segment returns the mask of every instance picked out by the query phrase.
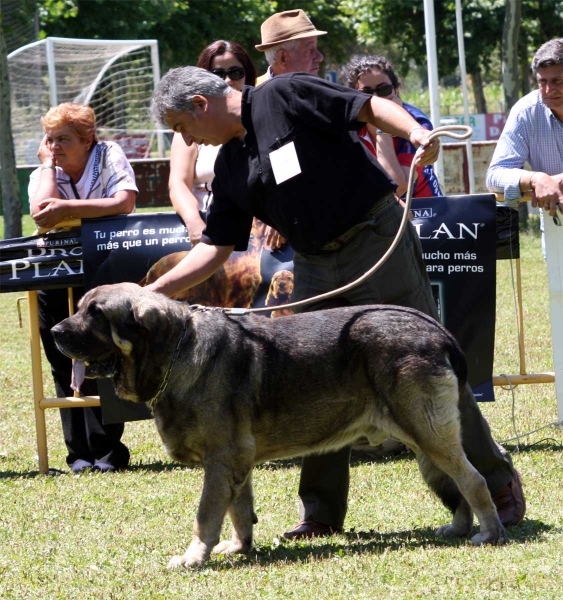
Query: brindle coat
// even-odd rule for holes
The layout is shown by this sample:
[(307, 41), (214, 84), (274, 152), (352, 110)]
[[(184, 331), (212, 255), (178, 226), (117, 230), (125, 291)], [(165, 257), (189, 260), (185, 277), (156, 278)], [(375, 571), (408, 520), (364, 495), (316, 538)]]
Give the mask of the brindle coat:
[[(469, 535), (475, 511), (481, 531), (471, 539), (476, 544), (505, 542), (506, 536), (483, 477), (468, 462), (460, 441), (459, 393), (465, 384), (466, 366), (462, 352), (453, 337), (438, 322), (415, 310), (392, 306), (370, 306), (333, 309), (273, 319), (256, 316), (230, 316), (217, 312), (201, 312), (130, 283), (98, 287), (83, 296), (78, 313), (52, 328), (58, 347), (68, 356), (87, 363), (86, 377), (112, 377), (119, 397), (151, 404), (157, 428), (171, 457), (182, 462), (200, 461), (204, 469), (204, 486), (194, 527), (193, 540), (184, 555), (171, 558), (169, 567), (202, 565), (213, 550), (223, 553), (250, 552), (255, 518), (253, 509), (252, 470), (261, 461), (337, 450), (365, 435), (374, 446), (390, 436), (401, 440), (416, 453), (424, 480), (437, 489), (447, 473), (461, 492), (452, 523), (437, 530), (440, 535)], [(233, 525), (232, 539), (218, 544), (225, 513), (230, 515)]]

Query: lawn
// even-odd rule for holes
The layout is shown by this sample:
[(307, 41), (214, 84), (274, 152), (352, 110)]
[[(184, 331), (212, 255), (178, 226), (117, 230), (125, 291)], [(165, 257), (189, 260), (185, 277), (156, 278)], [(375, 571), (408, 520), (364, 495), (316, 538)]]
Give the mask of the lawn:
[[(126, 424), (124, 440), (133, 455), (130, 469), (116, 474), (39, 476), (37, 468), (27, 325), (19, 328), (16, 301), (21, 294), (0, 294), (1, 375), (0, 388), (0, 599), (147, 599), (292, 598), (305, 599), (476, 598), (560, 599), (563, 576), (563, 432), (553, 427), (529, 433), (558, 420), (553, 384), (519, 386), (513, 391), (496, 388), (497, 402), (481, 406), (497, 440), (508, 440), (518, 434), (521, 439), (505, 443), (522, 475), (528, 503), (527, 517), (521, 526), (507, 530), (511, 541), (504, 547), (475, 548), (465, 540), (443, 540), (434, 535), (435, 528), (447, 521), (449, 515), (423, 484), (411, 454), (372, 462), (355, 460), (352, 465), (350, 503), (345, 533), (316, 541), (283, 543), (280, 535), (297, 522), (299, 461), (273, 462), (257, 467), (254, 478), (258, 524), (255, 529), (255, 549), (249, 557), (216, 557), (197, 572), (165, 570), (169, 557), (187, 548), (202, 482), (202, 470), (172, 463), (163, 450), (152, 421)], [(546, 269), (536, 231), (521, 235), (528, 372), (553, 371)], [(495, 374), (519, 372), (510, 261), (498, 261)], [(47, 410), (50, 467), (66, 470), (64, 446), (57, 411)], [(46, 395), (55, 394), (47, 366), (44, 375)], [(31, 224), (26, 217), (25, 234), (31, 233)]]

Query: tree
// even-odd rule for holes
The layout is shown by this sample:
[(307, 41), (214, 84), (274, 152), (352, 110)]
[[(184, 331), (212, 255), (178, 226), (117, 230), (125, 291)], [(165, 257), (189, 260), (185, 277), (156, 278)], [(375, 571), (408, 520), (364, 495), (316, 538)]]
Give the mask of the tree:
[(563, 28), (563, 0), (523, 0), (522, 5), (522, 20), (519, 39), (520, 77), (521, 94), (525, 96), (530, 90), (531, 73), (530, 68), (531, 57), (542, 44), (551, 39), (562, 36)]
[[(120, 39), (158, 39), (163, 71), (178, 65), (194, 64), (202, 48), (216, 39), (232, 39), (242, 44), (254, 59), (260, 71), (267, 67), (263, 55), (253, 47), (260, 41), (260, 24), (274, 13), (298, 6), (307, 12), (317, 27), (330, 33), (318, 40), (325, 59), (324, 65), (334, 66), (348, 61), (354, 54), (377, 51), (388, 53), (403, 77), (414, 66), (423, 69), (427, 60), (425, 40), (423, 0), (299, 0), (207, 0), (39, 0), (41, 23), (43, 36)], [(473, 84), (476, 105), (486, 113), (482, 82), (502, 80), (498, 62), (507, 0), (463, 0), (462, 4), (467, 70)], [(513, 53), (519, 57), (520, 71), (526, 71), (530, 56), (540, 44), (553, 37), (560, 36), (563, 29), (563, 0), (509, 0), (522, 8), (522, 23), (517, 50)], [(435, 0), (436, 30), (438, 34), (438, 65), (441, 78), (454, 74), (458, 66), (457, 36), (455, 18), (455, 0)], [(527, 88), (528, 78), (522, 78), (522, 92)]]
[(11, 124), (10, 91), (8, 68), (7, 53), (3, 20), (0, 24), (0, 163), (2, 198), (2, 206), (4, 218), (4, 234), (6, 238), (21, 237), (22, 233), (22, 226), (21, 222), (22, 214), (18, 183)]
[[(236, 41), (246, 49), (255, 61), (259, 71), (267, 69), (264, 54), (254, 49), (260, 41), (260, 24), (273, 13), (296, 7), (292, 1), (258, 0), (237, 0), (221, 1), (199, 0), (144, 0), (133, 2), (112, 0), (40, 0), (41, 23), (44, 36), (114, 39), (158, 39), (163, 72), (174, 66), (194, 64), (204, 46), (218, 39), (226, 39)], [(340, 10), (340, 0), (327, 0), (323, 2), (304, 0), (298, 3), (310, 16), (317, 28), (329, 31), (329, 35), (320, 39), (321, 48), (329, 60), (342, 61), (346, 59), (346, 50), (350, 39), (355, 39), (354, 33)]]
[(157, 39), (163, 71), (179, 65), (194, 64), (201, 50), (212, 41), (222, 38), (233, 39), (244, 45), (255, 58), (259, 58), (258, 52), (254, 50), (254, 44), (258, 43), (260, 22), (270, 14), (271, 1), (247, 0), (235, 0), (227, 2), (203, 2), (196, 0), (145, 0), (130, 2), (119, 0), (64, 0), (40, 0), (42, 35), (94, 39)]
[(521, 21), (521, 5), (520, 0), (506, 0), (506, 7), (502, 40), (502, 64), (503, 82), (506, 110), (509, 111), (519, 98), (519, 69), (518, 44)]
[[(369, 48), (394, 47), (399, 51), (395, 64), (403, 76), (415, 65), (426, 67), (427, 59), (425, 37), (424, 8), (422, 1), (402, 0), (348, 0), (346, 4), (358, 34), (358, 40)], [(504, 0), (463, 0), (463, 14), (464, 40), (467, 70), (472, 80), (476, 104), (486, 113), (482, 84), (483, 74), (489, 71), (494, 54), (494, 50), (498, 45), (504, 7)], [(439, 75), (444, 77), (455, 73), (459, 63), (455, 14), (455, 0), (445, 0), (434, 3), (436, 28), (439, 37), (437, 47)]]

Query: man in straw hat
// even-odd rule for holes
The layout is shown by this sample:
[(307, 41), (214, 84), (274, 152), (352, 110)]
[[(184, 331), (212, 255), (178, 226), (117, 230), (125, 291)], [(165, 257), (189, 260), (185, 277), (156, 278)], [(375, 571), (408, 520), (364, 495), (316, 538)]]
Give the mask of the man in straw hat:
[[(152, 114), (182, 136), (187, 144), (224, 144), (215, 163), (214, 198), (200, 243), (175, 267), (147, 288), (170, 296), (205, 280), (223, 264), (234, 250), (246, 250), (254, 215), (281, 233), (294, 248), (295, 300), (302, 300), (335, 289), (360, 277), (387, 251), (404, 214), (394, 195), (395, 184), (355, 133), (367, 122), (393, 135), (401, 136), (423, 149), (416, 160), (418, 166), (435, 162), (440, 144), (428, 141), (428, 133), (401, 107), (392, 102), (301, 73), (283, 74), (256, 88), (246, 86), (239, 93), (210, 72), (190, 66), (169, 70), (159, 83), (153, 95)], [(422, 256), (420, 240), (409, 221), (398, 245), (385, 264), (372, 277), (346, 293), (303, 307), (308, 311), (347, 305), (395, 304), (420, 310), (436, 319), (438, 315)], [(302, 501), (300, 524), (284, 536), (290, 539), (327, 535), (342, 530), (347, 507), (350, 448), (334, 453), (304, 458), (299, 494)], [(460, 399), (462, 441), (469, 460), (486, 480), (504, 525), (515, 525), (524, 518), (525, 506), (520, 480), (509, 459), (496, 444), (468, 386)], [(456, 488), (437, 471), (429, 476), (429, 483), (447, 507), (454, 508), (461, 497)]]
[(318, 75), (319, 65), (323, 60), (323, 56), (317, 48), (317, 37), (327, 33), (327, 31), (318, 31), (302, 9), (295, 9), (274, 14), (265, 21), (261, 27), (262, 44), (256, 45), (256, 49), (265, 52), (266, 59), (270, 66), (265, 74), (257, 78), (257, 86), (275, 76), (285, 73), (302, 72)]

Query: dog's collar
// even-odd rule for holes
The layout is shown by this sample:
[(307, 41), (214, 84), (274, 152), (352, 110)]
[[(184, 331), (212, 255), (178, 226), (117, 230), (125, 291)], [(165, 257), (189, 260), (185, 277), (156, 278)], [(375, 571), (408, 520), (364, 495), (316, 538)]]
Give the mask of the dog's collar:
[(223, 312), (228, 309), (226, 309), (222, 307), (219, 307), (207, 306), (199, 304), (190, 304), (190, 308), (192, 311), (199, 312)]
[(148, 405), (152, 407), (160, 398), (166, 389), (171, 373), (173, 365), (178, 357), (180, 350), (182, 344), (187, 336), (188, 326), (187, 322), (186, 322), (182, 336), (179, 340), (172, 359), (159, 388), (156, 394), (153, 398), (148, 401)]
[(254, 309), (236, 308), (214, 307), (206, 306), (198, 304), (194, 304), (189, 306), (193, 311), (200, 312), (221, 312), (224, 314), (238, 316), (242, 316), (252, 312), (258, 312), (265, 309)]

